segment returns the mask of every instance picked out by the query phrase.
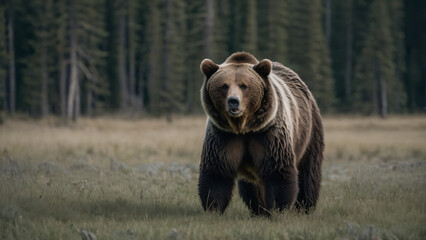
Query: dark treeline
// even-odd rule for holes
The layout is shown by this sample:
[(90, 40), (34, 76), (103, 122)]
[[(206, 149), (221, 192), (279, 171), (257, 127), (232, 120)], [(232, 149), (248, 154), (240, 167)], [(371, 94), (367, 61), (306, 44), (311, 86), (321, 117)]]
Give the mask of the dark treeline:
[(426, 105), (426, 0), (247, 0), (153, 0), (149, 1), (127, 0), (0, 0), (0, 102), (2, 111), (10, 113), (21, 112), (40, 117), (52, 114), (75, 120), (81, 114), (89, 116), (112, 111), (140, 112), (152, 115), (190, 114), (202, 112), (199, 97), (199, 90), (203, 79), (198, 67), (202, 59), (210, 58), (219, 64), (232, 53), (238, 51), (250, 52), (260, 59), (265, 58), (280, 62), (296, 71), (308, 85), (316, 98), (323, 113), (347, 113), (378, 114), (384, 117), (389, 113), (423, 112)]

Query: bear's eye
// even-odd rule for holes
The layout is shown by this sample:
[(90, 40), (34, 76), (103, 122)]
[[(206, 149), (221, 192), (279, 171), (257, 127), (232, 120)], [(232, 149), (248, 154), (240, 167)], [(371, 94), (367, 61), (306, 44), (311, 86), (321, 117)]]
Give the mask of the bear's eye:
[(248, 87), (244, 84), (241, 84), (240, 87), (243, 91), (244, 90)]
[(224, 90), (226, 90), (230, 87), (226, 84), (223, 84), (221, 88)]

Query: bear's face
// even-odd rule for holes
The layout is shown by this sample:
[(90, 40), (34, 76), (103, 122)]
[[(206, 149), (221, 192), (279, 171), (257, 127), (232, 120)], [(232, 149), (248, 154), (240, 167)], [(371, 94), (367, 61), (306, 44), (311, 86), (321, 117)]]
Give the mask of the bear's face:
[(258, 108), (262, 98), (265, 86), (263, 79), (252, 70), (252, 68), (246, 65), (229, 65), (218, 69), (218, 71), (207, 80), (206, 87), (208, 93), (213, 102), (215, 108), (220, 112), (230, 118), (236, 118), (253, 113)]
[[(249, 118), (251, 118), (259, 108), (265, 93), (267, 77), (269, 75), (272, 66), (270, 60), (264, 60), (256, 64), (246, 63), (225, 63), (221, 65), (216, 64), (210, 60), (206, 59), (201, 64), (201, 71), (207, 76), (203, 87), (211, 102), (206, 104), (211, 104), (214, 106), (206, 106), (214, 109), (220, 116), (215, 117), (225, 119), (228, 126), (218, 126), (224, 128), (230, 127), (233, 132), (240, 132)], [(210, 117), (216, 118), (209, 112), (205, 105), (206, 111)], [(213, 119), (216, 124), (220, 123), (220, 119)]]

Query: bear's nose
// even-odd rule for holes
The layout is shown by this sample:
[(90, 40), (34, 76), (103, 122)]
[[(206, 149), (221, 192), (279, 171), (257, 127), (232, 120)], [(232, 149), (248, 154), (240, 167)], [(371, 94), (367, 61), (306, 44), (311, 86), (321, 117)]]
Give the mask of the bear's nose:
[(232, 96), (228, 98), (227, 103), (228, 101), (228, 106), (230, 109), (234, 109), (239, 107), (239, 104), (240, 102), (238, 98), (234, 96)]

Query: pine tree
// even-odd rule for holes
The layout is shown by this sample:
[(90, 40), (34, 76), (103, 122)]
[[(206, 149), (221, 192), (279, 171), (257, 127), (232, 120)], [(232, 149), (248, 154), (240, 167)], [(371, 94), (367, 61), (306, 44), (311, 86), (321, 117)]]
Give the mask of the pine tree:
[(392, 37), (392, 22), (390, 16), (389, 6), (387, 1), (380, 0), (376, 0), (370, 5), (369, 16), (370, 23), (365, 41), (364, 47), (359, 58), (355, 71), (356, 89), (356, 99), (359, 104), (355, 109), (368, 113), (375, 112), (384, 118), (387, 116), (390, 105), (395, 105), (395, 99), (400, 102), (400, 98), (393, 98), (397, 95), (401, 96), (402, 92), (402, 83), (398, 78), (395, 70), (397, 65), (395, 61), (397, 57), (394, 40)]
[(257, 51), (257, 43), (258, 39), (257, 22), (257, 8), (256, 1), (251, 0), (247, 1), (241, 1), (233, 0), (231, 1), (219, 1), (216, 5), (218, 10), (216, 12), (217, 18), (215, 30), (216, 46), (217, 55), (219, 56), (217, 61), (221, 62), (232, 53), (239, 51), (246, 51), (256, 55)]
[(257, 55), (257, 41), (258, 36), (257, 27), (257, 10), (256, 1), (254, 0), (247, 0), (249, 1), (245, 1), (245, 5), (243, 9), (242, 9), (245, 14), (243, 16), (243, 34), (242, 41), (241, 45), (243, 50), (252, 54)]
[(292, 21), (290, 23), (289, 35), (292, 36), (289, 40), (289, 66), (297, 72), (309, 87), (316, 99), (321, 111), (328, 112), (332, 110), (334, 102), (334, 81), (332, 77), (331, 62), (328, 47), (322, 25), (322, 14), (321, 1), (317, 0), (313, 1), (303, 1), (291, 2), (290, 8), (292, 13), (291, 17)]
[[(109, 93), (108, 89), (109, 87), (103, 70), (105, 66), (105, 58), (107, 54), (102, 48), (104, 40), (107, 35), (105, 31), (104, 21), (103, 17), (105, 13), (104, 5), (102, 0), (92, 0), (91, 4), (87, 6), (87, 11), (84, 16), (88, 16), (87, 20), (82, 18), (82, 22), (87, 21), (91, 23), (91, 26), (86, 30), (84, 35), (82, 35), (82, 51), (79, 52), (79, 56), (81, 56), (81, 60), (79, 66), (84, 76), (83, 81), (85, 82), (84, 91), (86, 97), (85, 106), (86, 113), (91, 116), (105, 107), (104, 98), (108, 97)], [(87, 56), (83, 53), (87, 51)]]
[(135, 0), (130, 0), (128, 6), (128, 16), (129, 52), (129, 86), (130, 100), (131, 106), (139, 110), (144, 110), (143, 92), (144, 84), (145, 86), (143, 75), (146, 70), (142, 63), (147, 60), (142, 60), (146, 55), (147, 50), (146, 47), (141, 45), (145, 43), (144, 40), (145, 30), (143, 26), (145, 23), (145, 15), (147, 15), (147, 3)]
[(230, 26), (229, 39), (228, 38), (229, 44), (228, 50), (231, 53), (244, 50), (242, 48), (243, 28), (244, 30), (243, 23), (244, 18), (243, 14), (245, 7), (245, 1), (231, 0), (230, 1), (230, 10), (231, 12), (229, 16), (230, 18), (230, 23), (229, 21)]
[(105, 39), (104, 48), (108, 54), (106, 57), (106, 65), (104, 69), (109, 87), (109, 95), (107, 99), (107, 103), (110, 110), (115, 110), (119, 109), (120, 105), (120, 88), (118, 78), (117, 45), (118, 37), (117, 18), (116, 20), (117, 14), (116, 12), (117, 10), (116, 0), (105, 0), (105, 13), (104, 17), (105, 29), (108, 34)]
[(154, 0), (150, 2), (149, 10), (149, 17), (150, 21), (147, 27), (147, 31), (149, 50), (148, 72), (147, 81), (148, 94), (147, 98), (149, 111), (153, 114), (157, 115), (161, 112), (160, 99), (161, 86), (162, 72), (163, 71), (162, 66), (161, 58), (163, 49), (162, 48), (163, 37), (162, 22), (162, 18), (160, 8), (160, 0)]
[(137, 23), (135, 29), (136, 54), (137, 76), (136, 90), (138, 101), (137, 99), (137, 104), (144, 113), (146, 109), (147, 94), (148, 90), (147, 81), (148, 72), (149, 54), (149, 46), (148, 42), (149, 38), (148, 34), (149, 14), (149, 2), (146, 1), (138, 2), (136, 10), (137, 14), (136, 21)]
[(9, 69), (8, 73), (9, 77), (9, 112), (14, 115), (16, 108), (16, 70), (15, 47), (15, 28), (14, 24), (15, 18), (15, 5), (13, 0), (7, 0), (7, 17), (8, 47)]
[(129, 83), (129, 102), (131, 106), (135, 106), (137, 102), (136, 91), (136, 46), (138, 42), (137, 38), (136, 33), (138, 27), (136, 17), (137, 3), (139, 2), (134, 0), (129, 0), (127, 9), (128, 19), (128, 48), (129, 70), (128, 68), (129, 75), (128, 73)]
[(406, 10), (405, 19), (405, 31), (406, 35), (405, 38), (406, 60), (407, 70), (405, 74), (405, 86), (408, 96), (408, 107), (411, 112), (424, 111), (426, 110), (426, 73), (425, 69), (426, 61), (426, 47), (424, 43), (426, 42), (426, 21), (424, 21), (424, 17), (426, 14), (426, 1), (418, 0), (404, 0), (404, 6)]
[(232, 16), (232, 8), (231, 1), (227, 0), (216, 0), (214, 6), (215, 11), (214, 18), (214, 25), (213, 34), (214, 38), (213, 43), (213, 53), (212, 60), (219, 63), (224, 61), (230, 54), (234, 52), (232, 40), (233, 23)]
[(203, 36), (204, 38), (204, 55), (207, 59), (212, 57), (213, 40), (214, 34), (213, 36), (214, 22), (214, 18), (215, 20), (214, 13), (214, 1), (212, 0), (205, 0), (205, 20)]
[(51, 50), (55, 48), (56, 42), (56, 35), (54, 29), (55, 17), (53, 0), (37, 1), (29, 3), (31, 8), (34, 9), (34, 14), (30, 16), (33, 30), (35, 38), (30, 43), (34, 53), (26, 58), (26, 70), (24, 76), (24, 101), (31, 114), (38, 115), (42, 117), (46, 116), (49, 112), (52, 101), (49, 100), (53, 92), (51, 91), (52, 87), (52, 76), (55, 69), (52, 67), (55, 62), (55, 51)]
[(0, 2), (0, 103), (2, 107), (5, 112), (7, 107), (5, 98), (7, 97), (6, 92), (6, 87), (7, 77), (6, 73), (7, 63), (6, 42), (6, 28), (5, 13), (5, 9), (4, 5)]
[(137, 57), (141, 42), (140, 31), (140, 22), (136, 13), (144, 10), (139, 8), (140, 2), (135, 0), (128, 0), (124, 1), (116, 2), (117, 6), (116, 16), (117, 22), (117, 31), (118, 53), (118, 66), (120, 93), (120, 103), (121, 109), (125, 110), (131, 107), (138, 107), (140, 104), (140, 100), (137, 94), (137, 87), (140, 83), (137, 83)]
[(331, 6), (332, 18), (331, 29), (333, 29), (333, 33), (330, 37), (330, 47), (332, 59), (332, 65), (335, 82), (335, 92), (338, 104), (335, 105), (340, 111), (347, 112), (349, 111), (352, 103), (352, 82), (354, 59), (354, 27), (353, 10), (354, 0), (348, 0), (346, 1), (333, 1)]
[(303, 72), (307, 71), (306, 66), (309, 62), (305, 60), (308, 60), (307, 51), (308, 43), (310, 39), (308, 33), (310, 28), (308, 19), (305, 19), (309, 16), (310, 12), (306, 6), (306, 2), (295, 2), (291, 1), (289, 4), (289, 21), (288, 34), (293, 37), (288, 39), (288, 50), (289, 66), (300, 75), (302, 75), (302, 80), (307, 81), (309, 80), (303, 78)]
[(266, 58), (286, 64), (288, 59), (287, 44), (287, 36), (288, 32), (287, 29), (289, 25), (287, 16), (289, 12), (288, 11), (289, 3), (284, 0), (279, 1), (269, 0), (265, 0), (263, 1), (258, 1), (258, 27), (258, 44), (259, 58), (261, 59)]
[[(345, 21), (346, 27), (344, 33), (345, 56), (344, 77), (344, 97), (343, 97), (347, 109), (350, 109), (351, 105), (352, 95), (352, 87), (353, 71), (354, 63), (353, 42), (354, 44), (353, 37), (354, 33), (353, 32), (353, 0), (347, 0), (344, 10), (348, 13), (346, 17), (344, 23)], [(337, 59), (333, 62), (340, 62)], [(332, 70), (336, 71), (337, 69), (335, 68)], [(337, 77), (336, 78), (337, 81)]]
[(186, 59), (186, 51), (183, 47), (185, 42), (186, 29), (185, 14), (185, 3), (181, 0), (166, 0), (166, 7), (164, 15), (163, 40), (162, 71), (163, 72), (162, 79), (162, 90), (161, 94), (162, 106), (162, 112), (166, 114), (167, 120), (171, 122), (171, 114), (174, 112), (182, 112), (184, 108), (184, 96), (183, 98), (184, 90), (185, 66), (181, 59)]
[(96, 100), (98, 96), (102, 96), (107, 94), (107, 83), (98, 70), (103, 67), (105, 54), (100, 47), (101, 42), (106, 36), (103, 25), (103, 2), (100, 0), (93, 0), (91, 1), (72, 1), (67, 5), (68, 21), (69, 27), (67, 33), (69, 40), (69, 65), (70, 70), (67, 106), (67, 117), (74, 120), (79, 117), (82, 97), (81, 90), (85, 89), (86, 101), (86, 112), (91, 113), (94, 107), (100, 106)]
[[(186, 98), (185, 103), (187, 112), (192, 113), (197, 111), (201, 111), (200, 98), (200, 90), (202, 82), (202, 78), (199, 66), (202, 59), (207, 58), (206, 53), (206, 41), (203, 41), (203, 36), (205, 33), (205, 28), (207, 17), (207, 13), (206, 6), (207, 8), (206, 0), (186, 0), (186, 21), (187, 25), (186, 44), (186, 69), (185, 94)], [(209, 51), (215, 52), (215, 38), (213, 38)], [(214, 32), (215, 30), (216, 16), (216, 11), (214, 11), (213, 22), (213, 36), (215, 36)], [(216, 10), (215, 6), (212, 7)]]
[(128, 81), (127, 60), (128, 60), (127, 55), (127, 22), (126, 18), (127, 12), (128, 6), (127, 8), (128, 1), (121, 1), (117, 3), (118, 12), (117, 10), (118, 29), (117, 33), (118, 41), (118, 71), (119, 75), (120, 97), (120, 106), (122, 110), (128, 108), (129, 102), (128, 98), (129, 96), (129, 85)]
[(403, 77), (405, 73), (406, 69), (405, 57), (405, 35), (403, 31), (404, 23), (404, 8), (402, 0), (392, 0), (387, 2), (389, 5), (389, 14), (391, 21), (391, 35), (395, 49), (394, 53), (395, 71), (395, 75), (397, 79), (396, 84), (393, 88), (397, 89), (391, 96), (390, 100), (391, 104), (389, 107), (391, 111), (400, 112), (406, 107), (407, 99), (405, 86), (404, 88), (403, 83)]
[(57, 86), (59, 98), (59, 102), (60, 116), (65, 119), (67, 116), (67, 74), (68, 64), (66, 60), (67, 47), (68, 45), (66, 33), (67, 31), (67, 20), (68, 18), (66, 2), (65, 0), (60, 0), (55, 2), (55, 21), (56, 23), (55, 28), (56, 39), (57, 43), (55, 49), (57, 53), (57, 62), (58, 66), (56, 71), (58, 72), (56, 76), (55, 82), (57, 82)]

